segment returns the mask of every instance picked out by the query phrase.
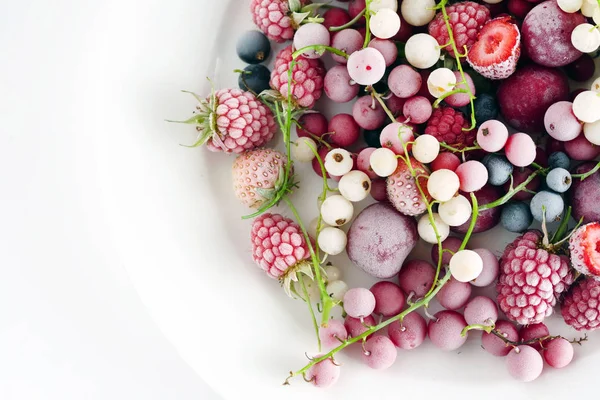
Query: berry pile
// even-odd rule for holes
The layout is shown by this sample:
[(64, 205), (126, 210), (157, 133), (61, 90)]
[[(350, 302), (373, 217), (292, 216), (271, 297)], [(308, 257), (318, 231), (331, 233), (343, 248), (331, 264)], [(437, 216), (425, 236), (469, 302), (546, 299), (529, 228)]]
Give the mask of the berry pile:
[[(195, 125), (199, 135), (196, 145), (207, 145), (209, 150), (238, 154), (232, 165), (234, 193), (244, 205), (254, 209), (251, 233), (252, 259), (270, 277), (279, 280), (288, 295), (306, 301), (316, 322), (315, 303), (322, 323), (315, 323), (319, 354), (285, 380), (300, 375), (319, 388), (336, 383), (341, 371), (335, 357), (355, 342), (362, 346), (363, 362), (372, 369), (387, 369), (396, 361), (397, 349), (413, 350), (427, 340), (443, 351), (454, 351), (473, 338), (472, 330), (482, 330), (481, 345), (491, 355), (505, 357), (508, 374), (522, 382), (537, 379), (545, 365), (562, 369), (574, 358), (573, 341), (551, 334), (543, 322), (558, 306), (566, 324), (578, 331), (600, 329), (600, 163), (594, 161), (600, 154), (600, 78), (588, 84), (595, 76), (594, 54), (600, 47), (600, 2), (586, 0), (502, 1), (395, 0), (355, 0), (340, 2), (347, 7), (327, 7), (304, 0), (250, 0), (252, 20), (262, 32), (250, 30), (239, 39), (236, 50), (240, 59), (250, 65), (239, 72), (239, 89), (223, 89), (199, 100), (193, 117), (184, 122)], [(314, 218), (308, 225), (301, 221), (290, 195), (308, 181), (300, 178), (295, 164), (304, 163), (318, 175), (322, 188)], [(469, 247), (471, 236), (499, 225), (516, 236), (498, 259), (489, 249)], [(352, 267), (326, 261), (345, 253), (356, 268), (379, 281), (370, 288), (350, 287), (343, 279), (343, 269)], [(413, 251), (420, 240), (432, 248), (431, 260), (414, 259)], [(327, 117), (327, 103), (348, 103), (348, 112)], [(279, 127), (285, 147), (280, 151), (265, 147)], [(495, 296), (473, 296), (472, 287), (495, 288)], [(271, 210), (280, 205), (292, 213), (295, 221)], [(444, 308), (432, 316), (426, 311), (432, 300)], [(584, 82), (585, 87), (572, 91), (571, 81)], [(284, 44), (271, 49), (271, 41)]]

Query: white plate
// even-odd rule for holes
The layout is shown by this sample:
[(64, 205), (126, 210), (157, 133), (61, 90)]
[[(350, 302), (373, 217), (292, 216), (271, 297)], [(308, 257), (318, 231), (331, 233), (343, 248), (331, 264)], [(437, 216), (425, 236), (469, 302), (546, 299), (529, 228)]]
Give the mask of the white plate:
[[(106, 8), (106, 14), (90, 32), (95, 39), (90, 55), (96, 63), (92, 72), (102, 103), (104, 133), (97, 135), (95, 151), (100, 164), (98, 172), (112, 235), (120, 248), (121, 260), (154, 319), (187, 362), (225, 399), (242, 399), (251, 394), (266, 399), (285, 399), (372, 398), (392, 399), (425, 395), (461, 398), (486, 394), (492, 398), (508, 396), (515, 399), (550, 398), (582, 395), (595, 386), (596, 367), (600, 359), (598, 335), (576, 351), (576, 361), (563, 371), (546, 368), (541, 378), (531, 384), (518, 384), (507, 375), (503, 359), (493, 357), (482, 350), (475, 332), (460, 351), (444, 353), (427, 344), (412, 352), (400, 351), (395, 366), (385, 372), (372, 371), (356, 360), (356, 352), (338, 357), (345, 363), (339, 383), (328, 391), (318, 391), (297, 378), (287, 387), (280, 386), (290, 371), (305, 365), (304, 352), (315, 351), (314, 331), (304, 303), (288, 299), (279, 286), (256, 267), (250, 258), (249, 223), (239, 220), (248, 211), (233, 197), (230, 182), (230, 166), (234, 157), (178, 146), (194, 142), (194, 128), (164, 122), (164, 118), (184, 119), (194, 107), (193, 98), (178, 91), (184, 89), (207, 95), (210, 86), (205, 77), (210, 76), (217, 87), (236, 86), (237, 76), (231, 71), (244, 65), (235, 56), (235, 41), (242, 31), (253, 28), (245, 0), (148, 1), (137, 7)], [(292, 198), (307, 222), (315, 215), (319, 182), (307, 166), (298, 166), (303, 191)], [(498, 252), (514, 237), (498, 229), (475, 237), (472, 243), (491, 246)], [(375, 281), (341, 258), (337, 259), (351, 285), (370, 286)], [(575, 335), (557, 318), (551, 322), (557, 333)], [(417, 253), (428, 256), (429, 250), (422, 245)]]

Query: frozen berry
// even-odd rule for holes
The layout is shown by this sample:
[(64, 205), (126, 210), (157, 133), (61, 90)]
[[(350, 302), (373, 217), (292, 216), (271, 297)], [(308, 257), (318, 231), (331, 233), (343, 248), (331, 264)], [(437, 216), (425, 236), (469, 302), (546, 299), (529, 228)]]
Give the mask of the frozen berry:
[[(512, 347), (506, 344), (506, 342), (492, 333), (483, 332), (482, 337), (482, 347), (492, 355), (502, 357), (506, 356), (511, 351)], [(508, 341), (518, 341), (519, 339), (518, 331), (512, 323), (508, 321), (501, 320), (496, 322), (495, 326), (495, 330), (505, 337)]]
[(456, 310), (465, 306), (471, 296), (472, 286), (467, 282), (461, 282), (453, 278), (451, 278), (442, 288), (437, 294), (436, 297), (441, 306), (449, 310)]
[(558, 151), (559, 152), (554, 152), (549, 155), (548, 160), (548, 166), (550, 169), (559, 168), (569, 169), (571, 160), (564, 152)]
[(533, 163), (536, 157), (536, 147), (534, 141), (528, 134), (522, 133), (516, 133), (508, 137), (505, 147), (506, 158), (515, 166), (520, 167), (524, 167)]
[(550, 171), (546, 177), (546, 183), (550, 189), (558, 193), (563, 193), (567, 191), (571, 186), (572, 182), (572, 178), (570, 173), (566, 169), (560, 168), (555, 168)]
[(397, 350), (392, 341), (388, 337), (379, 335), (374, 335), (365, 342), (364, 347), (364, 352), (362, 356), (363, 361), (371, 368), (379, 370), (386, 369), (392, 366), (397, 357)]
[(317, 112), (312, 112), (310, 113), (306, 113), (301, 116), (298, 121), (299, 125), (297, 128), (297, 133), (298, 137), (310, 137), (311, 135), (315, 136), (320, 137), (328, 131), (328, 121), (326, 117), (322, 114)]
[(462, 315), (455, 311), (444, 310), (435, 314), (436, 319), (429, 322), (428, 329), (428, 334), (432, 343), (437, 347), (446, 351), (452, 351), (461, 347), (467, 341), (467, 336), (461, 336), (462, 330), (468, 325)]
[(536, 350), (529, 346), (521, 345), (511, 350), (507, 356), (506, 365), (511, 376), (520, 381), (527, 382), (534, 380), (541, 375), (543, 367), (543, 361), (541, 355)]
[(543, 353), (544, 358), (549, 365), (555, 368), (562, 368), (568, 365), (572, 361), (574, 353), (573, 345), (570, 342), (563, 338), (555, 338), (546, 343)]
[(507, 127), (502, 122), (492, 119), (484, 122), (480, 125), (477, 134), (477, 142), (484, 150), (491, 153), (499, 151), (504, 148), (508, 139), (509, 135)]
[(459, 178), (460, 182), (460, 190), (467, 193), (474, 192), (482, 188), (488, 181), (488, 171), (485, 165), (478, 161), (471, 160), (459, 165), (455, 171)]
[(486, 166), (488, 173), (488, 181), (491, 185), (498, 186), (502, 185), (508, 181), (513, 171), (513, 165), (504, 157), (499, 155), (493, 154), (488, 154), (481, 162)]
[(389, 337), (396, 347), (406, 350), (411, 350), (421, 345), (425, 339), (427, 334), (427, 324), (422, 316), (415, 312), (411, 312), (403, 318), (402, 322), (398, 321), (392, 322), (388, 327), (388, 335)]
[(327, 97), (333, 101), (339, 103), (343, 103), (348, 102), (356, 97), (359, 91), (359, 86), (352, 83), (346, 67), (341, 65), (334, 66), (327, 71), (324, 80), (324, 90)]
[(511, 232), (521, 233), (528, 229), (533, 221), (533, 217), (529, 207), (526, 203), (520, 202), (512, 202), (507, 204), (502, 208), (501, 219), (502, 226), (507, 230)]
[(474, 280), (470, 282), (473, 286), (480, 287), (485, 287), (492, 284), (498, 276), (499, 272), (499, 263), (497, 258), (490, 250), (482, 248), (472, 250), (480, 256), (483, 262), (483, 267), (482, 271), (478, 277)]
[(399, 285), (406, 295), (411, 295), (411, 292), (417, 298), (422, 298), (430, 289), (432, 287), (435, 274), (435, 268), (429, 263), (422, 260), (411, 260), (404, 264), (398, 275)]
[(499, 109), (498, 104), (495, 97), (487, 93), (480, 93), (474, 101), (475, 117), (478, 124), (480, 124), (486, 121), (497, 118), (499, 114)]
[(369, 289), (373, 294), (375, 298), (376, 304), (374, 311), (375, 314), (379, 314), (385, 317), (390, 317), (399, 314), (405, 304), (405, 296), (399, 286), (392, 282), (386, 281), (379, 281)]
[(239, 88), (245, 91), (251, 91), (258, 94), (270, 88), (270, 77), (271, 73), (268, 68), (260, 64), (249, 65), (239, 74), (238, 83)]
[(560, 195), (549, 191), (539, 191), (532, 199), (530, 205), (530, 209), (535, 221), (542, 222), (543, 218), (548, 222), (558, 221), (563, 213), (564, 207), (564, 201)]
[(239, 58), (243, 61), (249, 64), (258, 64), (264, 62), (269, 57), (271, 50), (270, 42), (266, 36), (262, 32), (256, 31), (248, 31), (239, 38), (236, 45), (236, 51)]

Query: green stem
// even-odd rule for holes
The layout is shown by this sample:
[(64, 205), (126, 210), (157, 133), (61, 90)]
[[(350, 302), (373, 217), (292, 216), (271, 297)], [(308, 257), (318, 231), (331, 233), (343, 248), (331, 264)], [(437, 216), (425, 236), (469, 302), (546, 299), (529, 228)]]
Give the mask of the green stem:
[(352, 26), (358, 22), (365, 14), (366, 10), (366, 8), (365, 8), (355, 17), (352, 20), (345, 24), (341, 26), (331, 27), (328, 29), (332, 32), (337, 32), (348, 28)]
[(371, 87), (372, 95), (378, 101), (385, 112), (390, 119), (393, 123), (397, 122), (397, 121), (390, 109), (387, 106), (384, 101), (382, 97), (379, 93), (375, 91), (375, 89)]
[(494, 208), (502, 205), (509, 201), (514, 195), (525, 188), (537, 175), (544, 170), (537, 170), (530, 175), (526, 180), (516, 187), (512, 189), (502, 197), (493, 202), (483, 205), (479, 207), (479, 211), (482, 211)]
[(481, 150), (481, 147), (477, 144), (473, 146), (462, 148), (464, 149), (459, 149), (446, 144), (447, 143), (441, 142), (440, 143), (440, 147), (441, 147), (450, 151), (454, 153), (464, 153), (470, 151)]
[(343, 57), (348, 59), (349, 55), (343, 51), (330, 46), (318, 45), (310, 45), (295, 51), (292, 55), (292, 57), (294, 60), (308, 51), (313, 50), (320, 54), (324, 54), (325, 51), (328, 51), (332, 53)]
[(474, 193), (470, 193), (471, 200), (472, 204), (472, 216), (470, 224), (464, 238), (458, 251), (460, 251), (465, 249), (469, 241), (475, 227), (479, 214), (480, 207), (479, 207), (477, 198)]
[(346, 340), (337, 347), (333, 349), (324, 355), (313, 359), (305, 366), (295, 372), (291, 372), (289, 379), (295, 376), (303, 374), (316, 364), (332, 357), (337, 353), (350, 345), (364, 339), (370, 335), (382, 329), (396, 321), (402, 321), (404, 317), (414, 311), (428, 304), (448, 281), (452, 275), (448, 274), (443, 278), (441, 279), (433, 291), (423, 298), (399, 314), (368, 329), (360, 335)]
[(370, 5), (372, 1), (373, 0), (366, 0), (365, 3), (365, 14), (364, 14), (366, 22), (366, 28), (365, 39), (363, 44), (363, 48), (369, 47), (368, 46), (371, 40), (370, 22), (371, 14)]
[[(593, 174), (597, 172), (600, 168), (600, 162), (598, 162), (594, 168), (587, 172), (582, 174), (576, 174), (572, 175), (572, 178), (580, 178), (582, 182), (584, 180)], [(600, 3), (600, 0), (598, 0), (599, 1)]]
[(468, 331), (473, 330), (480, 330), (484, 331), (488, 333), (492, 333), (490, 332), (495, 329), (495, 323), (490, 326), (481, 324), (473, 324), (465, 327), (461, 332), (461, 336), (463, 336), (463, 337), (467, 335)]
[(298, 274), (298, 279), (302, 287), (306, 303), (307, 303), (311, 316), (317, 339), (318, 347), (318, 351), (321, 351), (321, 341), (319, 333), (319, 326), (313, 309), (310, 297), (303, 278), (302, 274)]
[[(460, 60), (460, 58), (464, 56), (458, 50), (455, 42), (452, 28), (449, 21), (449, 17), (446, 10), (446, 5), (448, 2), (448, 0), (442, 0), (438, 5), (441, 9), (443, 17), (449, 37), (449, 44), (452, 48), (456, 59), (457, 67), (463, 81), (467, 82), (466, 76), (462, 67)], [(462, 129), (466, 131), (474, 129), (476, 125), (476, 122), (474, 108), (474, 101), (475, 97), (467, 83), (466, 88), (469, 98), (471, 109), (471, 127)]]
[(305, 238), (314, 268), (315, 277), (321, 293), (321, 300), (323, 307), (321, 325), (326, 326), (329, 319), (330, 312), (334, 305), (333, 301), (326, 291), (325, 285), (321, 275), (321, 270), (320, 261), (312, 244), (312, 242), (305, 228), (297, 210), (289, 198), (286, 195), (283, 199), (291, 210)]

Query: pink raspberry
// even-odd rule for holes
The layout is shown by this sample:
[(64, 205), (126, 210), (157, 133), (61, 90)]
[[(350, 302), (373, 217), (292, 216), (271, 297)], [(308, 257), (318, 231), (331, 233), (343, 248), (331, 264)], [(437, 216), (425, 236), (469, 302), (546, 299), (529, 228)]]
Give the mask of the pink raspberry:
[[(325, 69), (323, 63), (320, 59), (310, 59), (300, 56), (295, 60), (295, 64), (292, 71), (292, 82), (290, 86), (293, 94), (293, 99), (299, 107), (313, 108), (317, 100), (321, 97), (324, 85)], [(288, 95), (288, 72), (293, 60), (292, 55), (293, 51), (292, 46), (288, 46), (280, 51), (276, 58), (274, 68), (271, 74), (270, 84), (273, 89), (279, 92), (285, 100)]]
[(501, 271), (497, 289), (499, 306), (509, 319), (523, 325), (535, 324), (543, 321), (545, 317), (551, 315), (558, 296), (567, 290), (573, 282), (573, 276), (570, 270), (568, 257), (551, 253), (542, 246), (542, 232), (532, 229), (516, 239), (507, 246), (501, 259), (500, 267)]
[(262, 146), (272, 139), (277, 129), (273, 114), (270, 109), (257, 99), (255, 95), (250, 92), (245, 92), (239, 89), (222, 89), (205, 99), (201, 99), (194, 94), (199, 103), (196, 107), (195, 116), (183, 122), (196, 125), (199, 137), (193, 147), (201, 146), (205, 144), (209, 150), (214, 152), (239, 153)]
[(435, 136), (439, 141), (459, 149), (465, 147), (472, 146), (476, 137), (476, 130), (471, 130), (465, 131), (462, 129), (470, 127), (470, 123), (466, 118), (462, 112), (458, 111), (451, 107), (442, 106), (435, 109), (427, 123), (425, 134), (429, 134)]
[[(460, 53), (464, 53), (464, 45), (468, 49), (474, 44), (482, 27), (490, 18), (490, 12), (488, 8), (483, 5), (470, 1), (465, 1), (446, 7), (447, 12), (457, 48)], [(437, 40), (440, 46), (444, 46), (449, 43), (449, 36), (443, 16), (442, 12), (438, 12), (435, 18), (429, 24), (429, 34)], [(451, 46), (446, 46), (446, 50), (451, 56), (455, 57), (454, 52)]]
[(577, 330), (594, 330), (600, 328), (600, 282), (593, 279), (584, 279), (579, 284), (575, 285), (564, 299), (561, 308), (562, 315), (566, 323)]
[[(254, 22), (270, 39), (280, 43), (293, 38), (295, 30), (295, 26), (290, 12), (288, 0), (251, 0), (250, 5), (250, 10)], [(302, 5), (307, 1), (301, 0)]]
[(280, 280), (289, 295), (292, 281), (297, 281), (297, 273), (303, 273), (312, 278), (312, 265), (307, 261), (310, 256), (307, 244), (301, 229), (295, 222), (278, 214), (265, 213), (254, 220), (251, 231), (251, 237), (253, 258), (257, 265), (262, 269), (272, 278)]

